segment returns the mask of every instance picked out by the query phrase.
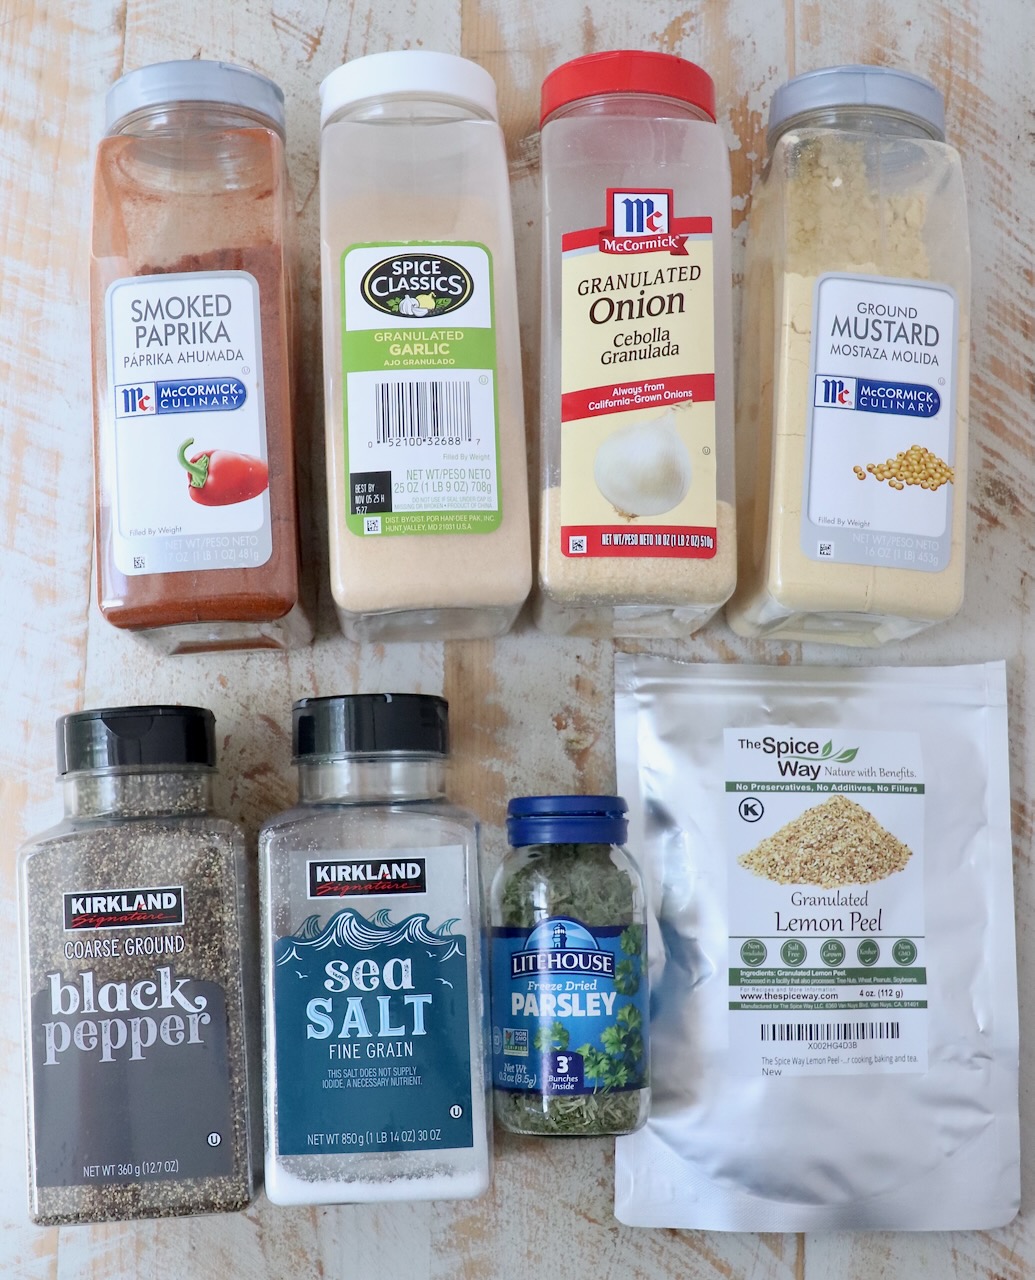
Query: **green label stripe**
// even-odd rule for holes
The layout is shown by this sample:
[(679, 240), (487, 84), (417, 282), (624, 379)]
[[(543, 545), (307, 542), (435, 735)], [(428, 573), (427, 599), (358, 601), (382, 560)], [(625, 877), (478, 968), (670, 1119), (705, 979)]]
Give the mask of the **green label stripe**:
[(746, 1002), (730, 1001), (729, 1006), (730, 1010), (761, 1011), (771, 1011), (776, 1010), (798, 1014), (809, 1014), (815, 1011), (850, 1011), (855, 1010), (924, 1009), (928, 1008), (928, 1001), (892, 1000), (888, 999), (870, 1002), (809, 1002), (805, 1004), (786, 1001), (772, 1001)]
[(867, 986), (890, 985), (923, 985), (927, 982), (926, 968), (912, 968), (907, 970), (885, 969), (786, 969), (776, 968), (758, 969), (731, 967), (728, 972), (730, 985), (760, 986), (775, 985), (813, 986), (818, 985), (840, 986), (849, 985)]
[(379, 330), (359, 330), (342, 332), (343, 369), (345, 373), (385, 370), (395, 373), (425, 373), (436, 376), (447, 375), (452, 370), (495, 369), (495, 335), (493, 330), (477, 328), (457, 329), (444, 324), (420, 328), (407, 328), (403, 316), (399, 325)]
[(851, 783), (810, 781), (795, 779), (791, 781), (726, 781), (725, 788), (727, 792), (800, 792), (910, 794), (925, 794), (924, 784), (882, 783)]

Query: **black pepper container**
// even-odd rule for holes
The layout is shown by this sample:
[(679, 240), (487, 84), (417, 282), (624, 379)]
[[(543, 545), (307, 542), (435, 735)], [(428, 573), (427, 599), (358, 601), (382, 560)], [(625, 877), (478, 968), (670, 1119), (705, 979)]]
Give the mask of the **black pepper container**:
[(248, 1065), (250, 983), (242, 966), (253, 928), (242, 830), (210, 813), (215, 760), (213, 713), (197, 707), (145, 706), (86, 711), (63, 717), (57, 723), (58, 768), (64, 785), (64, 820), (21, 848), (18, 865), (30, 1212), (39, 1225), (166, 1216), (243, 1209), (254, 1190), (251, 1133), (255, 1096)]

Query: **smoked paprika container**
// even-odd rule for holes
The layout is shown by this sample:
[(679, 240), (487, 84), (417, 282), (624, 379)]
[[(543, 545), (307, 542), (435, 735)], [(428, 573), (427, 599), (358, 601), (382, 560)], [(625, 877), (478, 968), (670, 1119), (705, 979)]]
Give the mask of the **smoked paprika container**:
[(689, 635), (707, 621), (733, 592), (736, 572), (733, 471), (730, 176), (727, 147), (715, 119), (715, 89), (705, 70), (683, 59), (654, 52), (616, 51), (589, 55), (563, 65), (547, 76), (542, 89), (543, 289), (541, 413), (542, 509), (536, 622), (549, 633), (636, 637)]
[(482, 1194), (489, 1186), (491, 1157), (486, 994), (482, 962), (477, 820), (446, 798), (447, 703), (440, 697), (415, 694), (362, 694), (304, 699), (293, 706), (293, 749), (299, 777), (298, 805), (264, 825), (259, 840), (264, 982), (266, 1193), (275, 1204), (300, 1204), (468, 1198)]
[(252, 1131), (260, 1099), (249, 1038), (257, 1035), (253, 954), (255, 925), (242, 830), (211, 812), (215, 768), (214, 717), (204, 708), (156, 705), (89, 710), (65, 716), (57, 722), (57, 758), (65, 802), (62, 822), (24, 845), (18, 859), (30, 1213), (37, 1224), (53, 1225), (238, 1210), (248, 1205), (254, 1191)]
[(110, 623), (153, 640), (165, 653), (237, 648), (284, 648), (309, 641), (312, 631), (300, 609), (293, 410), (297, 308), (294, 292), (293, 199), (285, 161), (283, 95), (277, 86), (257, 73), (223, 63), (193, 60), (150, 65), (122, 77), (106, 96), (107, 132), (98, 149), (94, 180), (91, 275), (94, 400), (97, 581), (99, 610)]

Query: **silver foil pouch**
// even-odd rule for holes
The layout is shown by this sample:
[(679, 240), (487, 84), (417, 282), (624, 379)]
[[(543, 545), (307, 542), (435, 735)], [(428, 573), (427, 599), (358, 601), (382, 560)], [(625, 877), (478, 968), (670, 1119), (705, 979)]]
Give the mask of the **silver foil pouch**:
[(630, 847), (640, 851), (651, 898), (652, 1112), (645, 1128), (616, 1142), (616, 1216), (631, 1225), (761, 1232), (861, 1229), (946, 1230), (992, 1228), (1012, 1220), (1019, 1208), (1018, 1030), (1005, 670), (1003, 663), (935, 668), (761, 667), (687, 664), (660, 656), (615, 655), (618, 786), (630, 805)]

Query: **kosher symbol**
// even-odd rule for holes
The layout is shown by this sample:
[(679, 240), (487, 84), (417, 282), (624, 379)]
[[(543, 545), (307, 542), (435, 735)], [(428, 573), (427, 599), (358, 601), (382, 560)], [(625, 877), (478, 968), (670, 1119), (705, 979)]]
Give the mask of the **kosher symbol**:
[(749, 796), (741, 799), (738, 808), (739, 815), (745, 821), (753, 823), (761, 819), (764, 814), (764, 808), (761, 801), (754, 797)]

